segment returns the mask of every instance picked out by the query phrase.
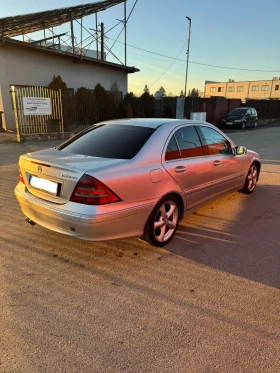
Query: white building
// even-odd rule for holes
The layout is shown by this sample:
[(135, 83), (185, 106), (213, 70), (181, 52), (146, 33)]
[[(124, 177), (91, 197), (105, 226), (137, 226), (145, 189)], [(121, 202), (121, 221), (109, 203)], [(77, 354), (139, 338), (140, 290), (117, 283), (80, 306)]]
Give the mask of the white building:
[[(133, 67), (129, 67), (124, 64), (117, 64), (106, 61), (105, 49), (106, 49), (103, 23), (100, 24), (100, 36), (98, 41), (100, 45), (100, 52), (82, 50), (82, 54), (78, 49), (73, 26), (74, 21), (95, 14), (96, 22), (98, 13), (116, 5), (122, 5), (127, 0), (101, 0), (91, 3), (83, 4), (66, 8), (57, 9), (29, 14), (0, 18), (0, 112), (5, 112), (2, 116), (4, 129), (14, 129), (16, 125), (15, 114), (12, 107), (11, 90), (14, 90), (14, 86), (28, 86), (47, 87), (54, 76), (60, 75), (68, 88), (77, 89), (81, 87), (92, 89), (99, 83), (109, 91), (113, 83), (117, 83), (118, 88), (123, 94), (127, 94), (127, 74), (140, 71)], [(66, 34), (56, 34), (52, 33), (52, 37), (46, 37), (45, 31), (67, 23), (70, 27), (70, 48), (60, 45), (60, 36)], [(33, 42), (27, 35), (39, 31), (44, 34), (44, 38)], [(19, 41), (12, 38), (22, 37), (24, 41), (26, 36), (30, 42)], [(58, 43), (59, 49), (54, 43), (55, 38)], [(82, 48), (82, 39), (79, 44)], [(81, 35), (82, 33), (82, 21), (81, 24)], [(101, 49), (103, 55), (101, 59)], [(123, 16), (126, 17), (126, 11)]]
[(5, 42), (0, 47), (0, 111), (4, 112), (3, 117), (3, 125), (4, 129), (15, 129), (15, 121), (10, 92), (10, 87), (14, 85), (39, 86), (48, 86), (54, 75), (60, 75), (69, 88), (77, 89), (82, 86), (87, 88), (94, 89), (95, 85), (99, 82), (106, 90), (110, 90), (113, 82), (117, 82), (119, 90), (123, 92), (123, 95), (127, 93), (127, 74), (139, 71), (134, 68), (95, 59), (90, 57), (74, 55), (73, 54), (12, 39), (5, 39)]

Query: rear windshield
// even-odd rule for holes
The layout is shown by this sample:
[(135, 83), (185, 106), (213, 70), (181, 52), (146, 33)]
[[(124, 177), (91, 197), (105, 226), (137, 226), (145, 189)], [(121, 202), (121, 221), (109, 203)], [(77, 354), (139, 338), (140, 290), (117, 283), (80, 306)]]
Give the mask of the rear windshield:
[(247, 109), (245, 108), (237, 108), (239, 109), (235, 109), (230, 112), (229, 115), (244, 115), (246, 113)]
[(90, 129), (89, 131), (79, 134), (57, 148), (57, 150), (83, 155), (106, 158), (123, 159), (131, 159), (137, 154), (156, 129), (144, 127), (123, 125), (117, 125), (111, 124), (109, 125), (99, 125)]

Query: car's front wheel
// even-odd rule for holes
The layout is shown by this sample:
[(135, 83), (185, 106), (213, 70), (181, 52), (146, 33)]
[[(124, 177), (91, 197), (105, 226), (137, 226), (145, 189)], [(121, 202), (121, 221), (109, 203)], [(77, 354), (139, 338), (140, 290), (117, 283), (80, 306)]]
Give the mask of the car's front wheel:
[(243, 189), (240, 191), (246, 194), (248, 194), (252, 193), (255, 189), (257, 185), (258, 175), (258, 168), (255, 162), (250, 166)]
[(176, 197), (172, 195), (163, 198), (156, 206), (150, 216), (146, 224), (144, 231), (143, 239), (152, 245), (157, 247), (161, 247), (167, 244), (171, 240), (174, 235), (178, 225), (180, 213), (179, 203)]
[(241, 127), (241, 128), (243, 131), (246, 127), (246, 122), (242, 122)]

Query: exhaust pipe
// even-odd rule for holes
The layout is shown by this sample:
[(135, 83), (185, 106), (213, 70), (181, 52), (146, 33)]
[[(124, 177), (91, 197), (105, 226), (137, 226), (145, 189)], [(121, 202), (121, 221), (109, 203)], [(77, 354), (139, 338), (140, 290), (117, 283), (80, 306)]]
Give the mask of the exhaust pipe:
[(25, 221), (27, 221), (30, 225), (35, 226), (36, 224), (36, 223), (27, 217), (26, 216)]

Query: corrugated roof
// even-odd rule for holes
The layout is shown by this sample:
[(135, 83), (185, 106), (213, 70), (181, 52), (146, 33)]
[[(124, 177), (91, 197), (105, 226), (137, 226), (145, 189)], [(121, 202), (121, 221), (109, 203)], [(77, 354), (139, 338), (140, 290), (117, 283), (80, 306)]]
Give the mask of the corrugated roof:
[(106, 9), (124, 2), (126, 0), (104, 0), (87, 4), (64, 8), (40, 12), (3, 18), (0, 19), (0, 35), (4, 34), (5, 37), (12, 37), (21, 35), (57, 26), (70, 21), (76, 19), (105, 10)]

